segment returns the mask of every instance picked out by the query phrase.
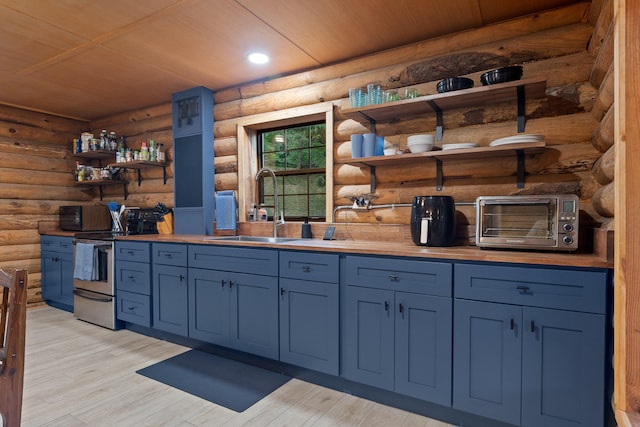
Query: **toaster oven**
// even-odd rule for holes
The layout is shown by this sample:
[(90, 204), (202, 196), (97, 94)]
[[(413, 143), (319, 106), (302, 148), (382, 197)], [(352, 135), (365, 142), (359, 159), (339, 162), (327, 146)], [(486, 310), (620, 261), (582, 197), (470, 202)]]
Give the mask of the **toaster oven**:
[(578, 247), (579, 211), (579, 198), (575, 195), (551, 195), (549, 196), (481, 196), (476, 199), (476, 246), (484, 248), (498, 248), (575, 251)]

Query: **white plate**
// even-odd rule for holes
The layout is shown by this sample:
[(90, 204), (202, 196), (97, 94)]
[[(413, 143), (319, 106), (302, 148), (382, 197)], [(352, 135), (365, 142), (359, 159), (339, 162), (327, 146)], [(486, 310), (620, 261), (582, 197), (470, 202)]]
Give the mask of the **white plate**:
[(449, 144), (443, 144), (442, 146), (442, 150), (463, 149), (465, 149), (477, 147), (477, 143), (453, 143)]
[(493, 141), (488, 145), (493, 146), (497, 146), (501, 145), (518, 143), (531, 142), (540, 142), (545, 140), (544, 135), (536, 134), (524, 134), (522, 135), (518, 135), (509, 137), (501, 138)]

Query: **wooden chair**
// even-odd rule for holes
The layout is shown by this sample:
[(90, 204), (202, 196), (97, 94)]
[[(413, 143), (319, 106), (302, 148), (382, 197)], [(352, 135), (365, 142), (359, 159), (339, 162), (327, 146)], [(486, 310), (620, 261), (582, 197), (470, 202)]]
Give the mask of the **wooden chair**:
[(23, 391), (25, 348), (27, 289), (27, 270), (16, 270), (4, 271), (0, 268), (0, 415), (2, 427), (19, 427), (21, 419)]

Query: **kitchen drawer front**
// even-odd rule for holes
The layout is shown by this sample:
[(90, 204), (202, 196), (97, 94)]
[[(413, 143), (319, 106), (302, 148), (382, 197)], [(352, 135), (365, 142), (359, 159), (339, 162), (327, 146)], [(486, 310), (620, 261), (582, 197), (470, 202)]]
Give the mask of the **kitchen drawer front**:
[(272, 276), (278, 276), (278, 251), (269, 249), (256, 249), (235, 247), (214, 245), (188, 245), (188, 266), (193, 267), (207, 269)]
[(363, 286), (371, 288), (386, 289), (448, 297), (452, 296), (452, 275), (453, 267), (451, 263), (390, 258), (353, 256), (347, 256), (345, 264), (346, 268), (345, 276), (348, 285)]
[(117, 318), (124, 321), (134, 323), (142, 326), (151, 327), (151, 300), (149, 295), (144, 295), (123, 291), (117, 291)]
[(588, 312), (605, 314), (606, 308), (607, 280), (608, 275), (606, 270), (593, 271), (556, 269), (544, 267), (524, 267), (470, 264), (455, 264), (454, 297), (476, 300)]
[(150, 264), (137, 262), (123, 261), (117, 261), (116, 266), (116, 288), (119, 292), (122, 290), (147, 295), (151, 295), (151, 275)]
[(280, 251), (280, 277), (331, 283), (339, 283), (339, 256), (335, 254), (327, 254), (289, 251)]
[(73, 238), (69, 237), (53, 236), (47, 236), (43, 235), (41, 238), (41, 249), (50, 251), (63, 252), (73, 253)]
[(158, 264), (180, 266), (187, 266), (188, 254), (187, 245), (183, 244), (157, 243), (152, 243), (152, 260), (154, 264)]
[(115, 241), (115, 259), (118, 260), (129, 261), (146, 262), (146, 263), (150, 262), (150, 245), (146, 242), (123, 242)]

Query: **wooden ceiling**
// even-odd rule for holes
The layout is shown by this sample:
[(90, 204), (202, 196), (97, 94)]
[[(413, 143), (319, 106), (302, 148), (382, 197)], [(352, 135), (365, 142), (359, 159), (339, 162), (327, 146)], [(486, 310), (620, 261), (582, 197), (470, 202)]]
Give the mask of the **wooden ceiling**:
[[(201, 85), (216, 90), (324, 66), (380, 51), (573, 3), (580, 0), (526, 0), (506, 1), (484, 0), (136, 0), (91, 1), (87, 0), (0, 0), (0, 103), (89, 120), (168, 101), (173, 92)], [(268, 53), (272, 59), (270, 63), (260, 66), (248, 64), (246, 54), (256, 50)]]

